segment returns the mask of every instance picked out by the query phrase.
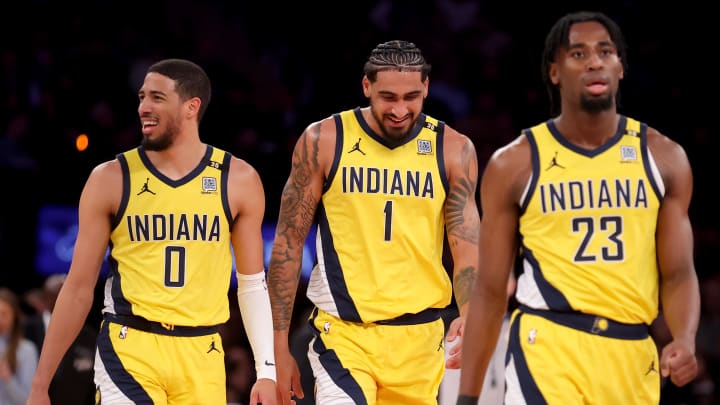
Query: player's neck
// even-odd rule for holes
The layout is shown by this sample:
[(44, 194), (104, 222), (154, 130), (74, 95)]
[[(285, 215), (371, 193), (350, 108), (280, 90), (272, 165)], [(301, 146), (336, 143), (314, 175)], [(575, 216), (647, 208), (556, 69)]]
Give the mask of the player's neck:
[(207, 145), (202, 142), (198, 136), (178, 136), (170, 147), (162, 151), (147, 151), (147, 155), (155, 167), (166, 176), (171, 179), (176, 180), (182, 178), (196, 168), (205, 155), (207, 150)]
[(616, 134), (620, 115), (613, 109), (601, 112), (590, 113), (583, 111), (578, 111), (564, 112), (554, 119), (554, 123), (559, 132), (570, 142), (584, 148), (592, 149), (601, 146)]

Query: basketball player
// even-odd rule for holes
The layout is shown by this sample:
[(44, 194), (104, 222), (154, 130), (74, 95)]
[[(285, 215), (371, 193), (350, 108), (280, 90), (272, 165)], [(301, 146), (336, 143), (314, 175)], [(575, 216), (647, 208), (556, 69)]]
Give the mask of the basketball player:
[[(619, 83), (625, 72), (626, 51), (622, 33), (616, 23), (601, 13), (579, 12), (561, 17), (547, 35), (543, 60), (544, 76), (553, 102), (560, 101), (553, 118), (523, 131), (522, 135), (493, 155), (481, 180), (481, 205), (484, 214), (480, 240), (481, 264), (471, 299), (465, 333), (459, 404), (475, 404), (506, 309), (505, 285), (517, 248), (521, 248), (524, 270), (518, 281), (516, 296), (519, 307), (512, 316), (508, 348), (505, 404), (658, 404), (662, 377), (668, 377), (675, 385), (685, 385), (696, 376), (695, 338), (699, 317), (699, 291), (693, 256), (693, 235), (688, 215), (693, 182), (690, 164), (682, 147), (654, 128), (617, 112)], [(660, 303), (673, 338), (659, 356), (647, 327), (658, 316)]]
[(29, 404), (49, 404), (47, 389), (58, 363), (83, 324), (93, 301), (93, 289), (109, 242), (111, 273), (105, 284), (103, 320), (98, 339), (94, 366), (97, 404), (226, 404), (224, 349), (216, 326), (229, 320), (228, 290), (231, 276), (233, 251), (237, 269), (239, 306), (255, 358), (258, 379), (253, 388), (251, 403), (276, 404), (276, 395), (271, 316), (263, 268), (261, 226), (264, 213), (264, 190), (256, 170), (245, 162), (200, 141), (198, 125), (210, 101), (211, 84), (203, 69), (188, 60), (168, 59), (150, 66), (138, 95), (143, 138), (140, 146), (96, 167), (89, 176), (79, 203), (79, 229), (72, 263), (51, 318)]
[[(471, 278), (478, 265), (479, 214), (476, 206), (477, 160), (474, 145), (462, 134), (422, 112), (428, 89), (430, 67), (415, 44), (405, 41), (392, 41), (376, 46), (365, 65), (362, 87), (370, 107), (350, 109), (309, 125), (296, 144), (290, 176), (284, 188), (268, 278), (274, 320), (279, 394), (283, 403), (289, 403), (292, 394), (302, 397), (298, 368), (288, 349), (288, 333), (299, 277), (303, 242), (312, 225), (318, 227), (317, 249), (318, 261), (312, 272), (306, 292), (314, 306), (310, 319), (313, 335), (308, 354), (316, 382), (316, 401), (320, 404), (435, 404), (445, 365), (443, 341), (444, 325), (439, 312), (451, 302), (452, 284), (441, 262), (445, 229), (454, 261), (455, 296), (463, 317)], [(447, 363), (459, 368), (459, 346)], [(464, 318), (457, 318), (450, 327), (460, 329)]]

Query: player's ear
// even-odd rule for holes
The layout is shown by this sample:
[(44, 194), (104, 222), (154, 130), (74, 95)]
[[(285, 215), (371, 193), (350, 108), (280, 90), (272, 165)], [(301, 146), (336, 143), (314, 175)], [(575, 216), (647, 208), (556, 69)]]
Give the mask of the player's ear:
[(202, 102), (200, 98), (198, 97), (194, 97), (187, 101), (187, 110), (189, 114), (189, 116), (193, 116), (198, 114)]
[(362, 82), (363, 92), (366, 98), (370, 98), (370, 89), (371, 83), (367, 76), (365, 75), (362, 80)]
[(560, 80), (559, 78), (559, 74), (558, 70), (557, 65), (556, 63), (551, 63), (548, 69), (549, 69), (548, 76), (551, 81), (554, 85), (558, 85)]

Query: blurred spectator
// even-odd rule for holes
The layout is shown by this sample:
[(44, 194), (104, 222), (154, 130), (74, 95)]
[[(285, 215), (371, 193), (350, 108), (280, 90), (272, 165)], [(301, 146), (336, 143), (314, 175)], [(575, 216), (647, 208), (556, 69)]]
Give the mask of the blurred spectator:
[(256, 374), (254, 368), (254, 363), (252, 353), (245, 344), (232, 343), (225, 348), (225, 363), (227, 379), (226, 378), (227, 399), (228, 405), (248, 405), (249, 401), (252, 384), (256, 379)]
[(27, 400), (33, 375), (37, 367), (38, 353), (32, 342), (25, 338), (22, 327), (23, 317), (19, 298), (12, 290), (0, 286), (0, 405), (22, 405)]
[[(49, 396), (52, 404), (90, 405), (95, 404), (95, 390), (93, 369), (94, 361), (95, 341), (98, 331), (86, 324), (81, 331), (63, 358), (50, 385)], [(34, 343), (39, 353), (42, 348), (46, 330), (59, 292), (66, 278), (66, 274), (57, 274), (48, 277), (45, 281), (42, 290), (42, 298), (45, 309), (35, 315), (28, 318), (25, 327), (25, 333), (28, 339)]]

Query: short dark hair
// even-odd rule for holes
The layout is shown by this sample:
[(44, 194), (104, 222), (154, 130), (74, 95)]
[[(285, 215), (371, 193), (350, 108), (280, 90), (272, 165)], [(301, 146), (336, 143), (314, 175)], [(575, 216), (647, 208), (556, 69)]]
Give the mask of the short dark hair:
[[(569, 32), (572, 25), (577, 23), (593, 21), (601, 24), (605, 27), (609, 34), (611, 39), (616, 47), (624, 69), (627, 70), (627, 46), (622, 32), (617, 23), (606, 15), (600, 12), (586, 11), (580, 11), (567, 14), (560, 18), (552, 27), (546, 37), (544, 50), (542, 56), (541, 72), (543, 81), (547, 89), (551, 107), (551, 112), (553, 115), (560, 112), (560, 102), (559, 91), (556, 85), (552, 83), (549, 74), (550, 65), (554, 63), (558, 50), (569, 48)], [(619, 89), (616, 98), (616, 106), (619, 102)]]
[(421, 72), (421, 80), (423, 81), (428, 77), (431, 67), (426, 61), (420, 49), (414, 43), (401, 40), (395, 40), (378, 44), (372, 51), (367, 61), (364, 66), (364, 73), (372, 83), (376, 80), (378, 72), (391, 70), (400, 71), (417, 71)]
[(155, 63), (148, 68), (147, 73), (155, 72), (171, 79), (176, 82), (176, 90), (183, 101), (196, 97), (200, 98), (201, 102), (200, 108), (198, 112), (198, 122), (200, 122), (209, 104), (211, 97), (211, 84), (208, 76), (202, 67), (193, 62), (183, 59), (166, 59)]

